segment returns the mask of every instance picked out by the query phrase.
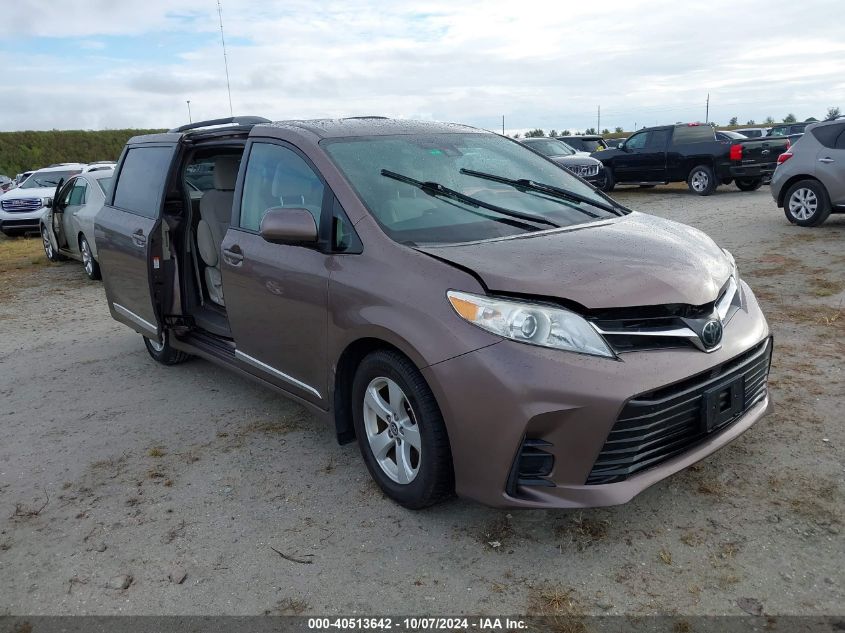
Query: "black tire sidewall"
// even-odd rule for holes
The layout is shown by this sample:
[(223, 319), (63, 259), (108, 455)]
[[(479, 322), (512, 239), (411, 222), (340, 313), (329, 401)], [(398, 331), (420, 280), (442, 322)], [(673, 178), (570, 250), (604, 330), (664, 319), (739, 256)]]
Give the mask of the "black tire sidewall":
[[(445, 435), (445, 426), (438, 406), (430, 389), (422, 376), (409, 360), (397, 353), (385, 350), (374, 352), (366, 357), (360, 364), (353, 380), (351, 401), (353, 425), (363, 459), (372, 477), (387, 496), (406, 508), (418, 509), (431, 505), (444, 497), (453, 487), (453, 476), (449, 446), (437, 441)], [(372, 380), (378, 377), (389, 378), (398, 384), (405, 394), (414, 412), (419, 430), (421, 445), (419, 470), (414, 480), (407, 484), (399, 484), (391, 480), (376, 461), (366, 435), (363, 416), (363, 402), (366, 389)]]
[[(784, 198), (784, 202), (783, 206), (786, 217), (792, 223), (804, 227), (814, 227), (823, 223), (831, 213), (831, 205), (829, 197), (825, 188), (819, 181), (807, 179), (799, 181), (794, 184), (788, 189)], [(817, 210), (810, 218), (803, 220), (793, 217), (789, 210), (789, 203), (792, 196), (795, 191), (802, 188), (807, 188), (812, 190), (816, 195), (818, 202)]]
[(164, 344), (162, 350), (157, 350), (152, 347), (150, 339), (142, 335), (145, 347), (150, 356), (156, 361), (164, 365), (173, 365), (181, 363), (191, 357), (188, 354), (172, 347), (169, 342), (169, 333), (165, 328), (162, 332), (162, 337)]
[[(711, 195), (716, 188), (715, 176), (712, 169), (706, 165), (698, 165), (693, 167), (688, 176), (687, 182), (689, 190), (697, 195), (704, 196)], [(708, 178), (708, 184), (707, 188), (701, 191), (696, 191), (693, 187), (692, 183), (693, 177), (699, 171), (705, 172)]]
[(599, 188), (602, 191), (607, 193), (613, 191), (616, 183), (612, 168), (607, 166), (604, 168), (605, 176), (604, 180)]
[(759, 189), (763, 184), (763, 177), (758, 178), (736, 179), (735, 183), (738, 189), (746, 192), (755, 191)]

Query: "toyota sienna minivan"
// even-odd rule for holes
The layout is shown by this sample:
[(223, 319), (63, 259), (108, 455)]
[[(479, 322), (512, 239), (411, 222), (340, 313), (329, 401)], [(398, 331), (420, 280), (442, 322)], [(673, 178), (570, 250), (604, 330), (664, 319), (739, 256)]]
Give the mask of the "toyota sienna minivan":
[[(497, 507), (580, 507), (618, 504), (734, 440), (771, 409), (766, 383), (773, 346), (766, 320), (730, 254), (695, 228), (627, 209), (546, 158), (506, 137), (466, 126), (371, 117), (273, 123), (258, 117), (236, 117), (187, 125), (165, 133), (131, 138), (121, 156), (107, 203), (97, 217), (95, 235), (111, 316), (141, 333), (150, 356), (167, 366), (198, 355), (282, 392), (334, 425), (339, 442), (357, 441), (371, 475), (388, 496), (408, 508), (422, 508), (455, 493)], [(185, 180), (200, 164), (211, 174), (200, 186)]]

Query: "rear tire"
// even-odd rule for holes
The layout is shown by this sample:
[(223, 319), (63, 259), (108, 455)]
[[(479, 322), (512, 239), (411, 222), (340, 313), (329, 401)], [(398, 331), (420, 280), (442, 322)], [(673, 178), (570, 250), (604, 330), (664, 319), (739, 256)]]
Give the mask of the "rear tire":
[(690, 172), (687, 181), (689, 189), (694, 193), (698, 195), (705, 196), (711, 195), (716, 188), (716, 181), (712, 169), (706, 165), (696, 165)]
[(817, 180), (805, 179), (793, 184), (785, 194), (783, 208), (788, 221), (803, 227), (814, 227), (823, 223), (831, 213), (832, 208), (828, 194), (824, 186)]
[(84, 235), (80, 235), (79, 242), (80, 252), (82, 259), (83, 267), (89, 279), (93, 280), (97, 280), (101, 279), (101, 274), (99, 265), (94, 257), (89, 244)]
[(604, 173), (605, 177), (602, 183), (599, 188), (602, 191), (607, 193), (612, 192), (614, 188), (616, 183), (615, 178), (613, 171), (610, 167), (605, 167)]
[(753, 178), (736, 179), (736, 185), (739, 190), (747, 192), (754, 191), (760, 188), (763, 184), (763, 180), (763, 177)]
[(352, 387), (352, 418), (359, 447), (370, 474), (385, 494), (399, 504), (410, 509), (420, 509), (434, 504), (451, 495), (454, 489), (454, 476), (450, 445), (442, 415), (433, 394), (422, 375), (406, 357), (394, 351), (380, 350), (371, 353), (362, 360), (356, 372)]
[(143, 336), (145, 346), (149, 354), (153, 359), (162, 364), (167, 366), (179, 364), (190, 359), (190, 355), (180, 350), (175, 349), (169, 345), (169, 332), (163, 329), (161, 341), (154, 341), (147, 337)]

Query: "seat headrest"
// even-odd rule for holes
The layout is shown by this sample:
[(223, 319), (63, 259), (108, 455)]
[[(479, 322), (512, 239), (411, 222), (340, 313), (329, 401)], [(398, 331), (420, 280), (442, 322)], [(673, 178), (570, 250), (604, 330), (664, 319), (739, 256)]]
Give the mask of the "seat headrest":
[(239, 161), (237, 157), (232, 157), (225, 156), (216, 158), (213, 174), (214, 189), (228, 191), (234, 190), (238, 171)]

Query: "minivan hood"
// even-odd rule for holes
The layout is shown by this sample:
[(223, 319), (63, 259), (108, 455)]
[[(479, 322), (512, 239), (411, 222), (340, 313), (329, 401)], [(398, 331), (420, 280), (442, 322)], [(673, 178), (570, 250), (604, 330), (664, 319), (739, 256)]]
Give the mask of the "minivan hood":
[(417, 247), (420, 251), (471, 270), (479, 276), (490, 291), (564, 299), (576, 302), (589, 309), (668, 304), (702, 305), (714, 301), (732, 273), (732, 266), (725, 254), (705, 233), (686, 225), (641, 213), (634, 212), (621, 218), (587, 224), (566, 230), (546, 232), (513, 238), (455, 245)]

